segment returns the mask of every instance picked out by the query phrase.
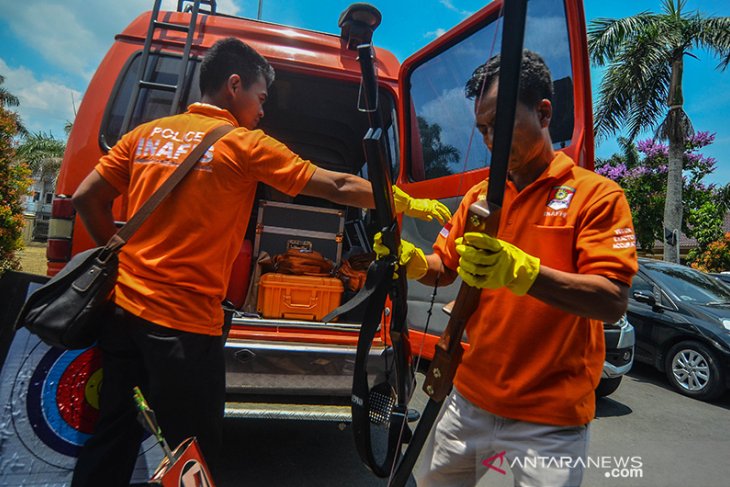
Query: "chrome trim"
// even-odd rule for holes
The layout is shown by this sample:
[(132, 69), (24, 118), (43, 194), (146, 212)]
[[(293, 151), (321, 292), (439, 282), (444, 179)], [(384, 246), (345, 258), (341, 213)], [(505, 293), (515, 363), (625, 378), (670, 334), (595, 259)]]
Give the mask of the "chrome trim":
[(634, 348), (635, 344), (635, 330), (633, 326), (627, 322), (622, 328), (618, 343), (616, 348)]
[(277, 202), (279, 201), (262, 200), (266, 202), (261, 206), (269, 206), (301, 211), (304, 206), (308, 209), (314, 208), (318, 212), (340, 216), (343, 216), (344, 214), (343, 210), (338, 209), (334, 209), (322, 207), (315, 207), (309, 206), (291, 203)]
[(232, 418), (257, 419), (273, 419), (296, 420), (342, 422), (348, 423), (351, 422), (351, 406), (321, 405), (274, 404), (252, 403), (231, 403), (227, 402), (225, 408), (225, 418)]
[[(355, 345), (324, 345), (305, 343), (279, 342), (248, 340), (229, 338), (226, 344), (226, 348), (233, 349), (249, 349), (254, 348), (258, 350), (284, 350), (292, 352), (306, 353), (311, 352), (323, 353), (340, 354), (344, 352), (350, 352), (354, 354), (356, 347)], [(370, 355), (378, 356), (386, 347), (382, 346), (372, 346)]]
[(327, 240), (334, 240), (341, 234), (300, 229), (294, 229), (287, 227), (283, 227), (267, 225), (261, 225), (259, 230), (263, 233), (282, 235), (292, 235), (292, 231), (294, 230), (297, 237), (304, 237)]
[(632, 356), (632, 360), (627, 364), (618, 367), (606, 361), (604, 364), (603, 370), (600, 378), (614, 378), (625, 375), (631, 368), (633, 364), (633, 354)]
[(621, 331), (616, 349), (621, 349), (630, 348), (632, 351), (632, 355), (631, 359), (627, 364), (620, 366), (616, 366), (607, 361), (604, 362), (601, 378), (615, 378), (626, 374), (633, 366), (635, 351), (635, 329), (627, 320), (622, 319)]
[(345, 331), (360, 332), (361, 325), (352, 323), (331, 323), (315, 322), (300, 320), (289, 320), (279, 319), (275, 320), (250, 317), (245, 316), (239, 312), (235, 312), (232, 321), (232, 325), (260, 327), (263, 328), (273, 328), (277, 329), (281, 327), (302, 329), (317, 330)]

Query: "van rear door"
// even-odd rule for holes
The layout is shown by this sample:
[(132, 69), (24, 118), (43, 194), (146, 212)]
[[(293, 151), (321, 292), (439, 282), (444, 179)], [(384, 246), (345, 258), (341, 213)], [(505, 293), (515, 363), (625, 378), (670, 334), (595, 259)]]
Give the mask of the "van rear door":
[[(400, 99), (401, 167), (399, 185), (414, 197), (437, 198), (455, 211), (464, 194), (475, 184), (488, 176), (490, 156), (480, 133), (475, 129), (474, 100), (466, 99), (464, 87), (475, 69), (501, 51), (502, 1), (494, 1), (407, 59), (402, 65), (399, 78), (401, 95)], [(545, 59), (552, 73), (554, 88), (553, 104), (554, 112), (550, 130), (554, 147), (565, 152), (581, 165), (593, 168), (593, 146), (591, 100), (584, 11), (581, 0), (531, 0), (528, 6), (524, 47), (538, 53)], [(409, 326), (413, 331), (414, 350), (419, 350), (433, 289), (412, 281), (409, 285)], [(439, 311), (443, 305), (453, 300), (460, 284), (458, 279), (454, 284), (438, 289), (423, 356), (431, 358), (436, 338), (446, 326), (447, 316)], [(424, 249), (430, 248), (441, 228), (436, 224), (404, 218), (402, 230), (403, 237)]]

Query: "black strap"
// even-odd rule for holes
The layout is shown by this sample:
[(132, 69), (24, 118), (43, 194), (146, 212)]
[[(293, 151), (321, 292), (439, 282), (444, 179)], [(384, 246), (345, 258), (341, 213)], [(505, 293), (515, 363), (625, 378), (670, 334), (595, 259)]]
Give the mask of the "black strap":
[(332, 321), (336, 318), (352, 310), (364, 302), (373, 294), (377, 287), (378, 282), (370, 279), (369, 270), (366, 279), (366, 281), (364, 285), (353, 298), (335, 309), (322, 318), (323, 323), (328, 323)]
[(121, 248), (170, 193), (175, 186), (180, 183), (210, 147), (223, 136), (234, 129), (235, 127), (229, 124), (224, 124), (208, 132), (201, 141), (189, 154), (185, 159), (165, 181), (147, 200), (133, 216), (108, 242), (105, 247), (107, 251), (116, 252)]
[(399, 453), (399, 445), (396, 441), (405, 415), (399, 416), (391, 413), (388, 443), (384, 462), (380, 463), (374, 459), (370, 430), (370, 395), (371, 389), (368, 378), (367, 363), (371, 346), (376, 333), (387, 294), (387, 286), (383, 285), (385, 279), (393, 279), (388, 272), (391, 268), (389, 263), (385, 260), (375, 260), (369, 268), (365, 287), (370, 289), (370, 297), (358, 340), (356, 356), (353, 372), (352, 403), (352, 425), (356, 447), (359, 454), (364, 463), (377, 475), (381, 477), (387, 477), (390, 472), (389, 467)]

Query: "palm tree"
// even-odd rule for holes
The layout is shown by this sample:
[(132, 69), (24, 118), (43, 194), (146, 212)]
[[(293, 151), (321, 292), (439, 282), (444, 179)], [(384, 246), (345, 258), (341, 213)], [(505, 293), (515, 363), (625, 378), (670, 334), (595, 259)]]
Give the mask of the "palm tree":
[(686, 138), (694, 132), (689, 118), (683, 109), (682, 80), (684, 56), (696, 57), (692, 49), (705, 49), (718, 56), (721, 61), (717, 67), (724, 70), (730, 63), (730, 17), (704, 17), (698, 12), (682, 12), (687, 0), (663, 0), (662, 13), (645, 12), (622, 19), (596, 19), (589, 24), (588, 43), (591, 60), (597, 66), (608, 66), (599, 90), (599, 99), (595, 108), (595, 132), (599, 138), (614, 134), (626, 123), (629, 137), (632, 141), (642, 130), (655, 128), (655, 137), (669, 140), (667, 195), (664, 211), (664, 260), (677, 262), (679, 241), (671, 237), (679, 234), (682, 221), (682, 162)]
[[(9, 92), (2, 86), (5, 80), (4, 76), (0, 75), (0, 107), (4, 108), (7, 107), (15, 107), (19, 105), (20, 101), (17, 96), (14, 95)], [(15, 121), (17, 132), (21, 135), (27, 135), (27, 130), (20, 121), (20, 120), (16, 115)]]
[(13, 106), (19, 106), (19, 99), (14, 95), (10, 93), (4, 88), (1, 86), (5, 80), (4, 76), (0, 75), (0, 105), (4, 107)]
[(454, 174), (448, 165), (458, 162), (460, 158), (460, 152), (456, 147), (442, 142), (441, 137), (442, 129), (438, 123), (429, 124), (423, 117), (419, 116), (417, 118), (422, 145), (425, 176), (429, 179)]
[(16, 153), (17, 157), (27, 163), (33, 174), (41, 182), (48, 174), (53, 175), (54, 179), (60, 169), (61, 160), (65, 149), (65, 144), (62, 140), (55, 139), (52, 135), (41, 132), (28, 134), (17, 147)]

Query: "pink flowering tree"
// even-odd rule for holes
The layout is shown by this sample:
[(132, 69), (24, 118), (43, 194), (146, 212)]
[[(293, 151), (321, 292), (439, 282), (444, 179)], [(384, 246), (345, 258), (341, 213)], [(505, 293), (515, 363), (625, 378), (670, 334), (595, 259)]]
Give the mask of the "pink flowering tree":
[[(698, 11), (686, 11), (686, 0), (662, 0), (660, 13), (645, 12), (621, 19), (602, 18), (591, 21), (588, 30), (588, 46), (592, 64), (607, 68), (602, 79), (594, 112), (594, 129), (599, 139), (624, 131), (632, 141), (644, 130), (655, 129), (656, 138), (668, 141), (668, 156), (665, 160), (667, 175), (662, 222), (669, 236), (686, 225), (682, 218), (685, 213), (683, 206), (687, 200), (682, 190), (687, 168), (683, 167), (684, 141), (694, 133), (689, 116), (684, 112), (683, 84), (684, 56), (696, 57), (700, 50), (720, 58), (719, 69), (726, 69), (730, 62), (730, 17), (706, 16)], [(664, 260), (677, 261), (677, 243), (665, 238)]]
[[(623, 187), (631, 208), (639, 247), (648, 251), (653, 250), (655, 241), (663, 238), (663, 214), (666, 201), (669, 149), (665, 143), (651, 139), (643, 140), (635, 144), (625, 138), (620, 138), (621, 153), (615, 154), (609, 159), (596, 161), (596, 172), (616, 181)], [(730, 205), (730, 185), (721, 187), (703, 182), (706, 176), (713, 173), (716, 167), (716, 159), (701, 154), (700, 150), (713, 142), (716, 135), (701, 131), (686, 139), (682, 161), (684, 170), (682, 176), (683, 209), (682, 230), (687, 236), (697, 239), (699, 248), (690, 253), (690, 260), (696, 259), (713, 242), (723, 237), (723, 218)]]

